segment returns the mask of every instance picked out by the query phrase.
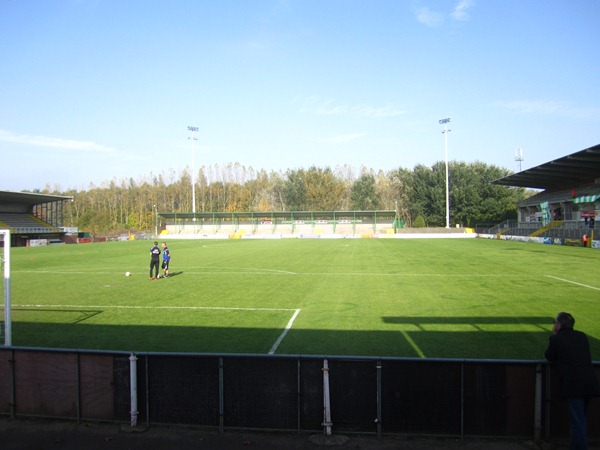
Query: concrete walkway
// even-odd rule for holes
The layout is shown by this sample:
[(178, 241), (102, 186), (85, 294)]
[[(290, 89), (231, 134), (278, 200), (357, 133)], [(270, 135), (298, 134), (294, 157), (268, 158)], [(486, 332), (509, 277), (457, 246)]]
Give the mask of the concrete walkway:
[[(324, 448), (334, 448), (358, 450), (441, 450), (445, 449), (468, 450), (521, 450), (525, 449), (560, 450), (568, 448), (568, 441), (564, 440), (548, 443), (536, 443), (525, 440), (513, 440), (433, 438), (386, 436), (380, 439), (373, 436), (336, 436), (326, 440), (320, 435), (300, 435), (289, 433), (257, 433), (228, 431), (224, 433), (187, 428), (157, 426), (132, 432), (131, 427), (114, 424), (82, 423), (19, 419), (15, 420), (0, 418), (0, 447), (4, 450), (165, 450), (251, 449), (272, 450), (304, 450)], [(592, 445), (589, 449), (600, 449), (598, 445)]]

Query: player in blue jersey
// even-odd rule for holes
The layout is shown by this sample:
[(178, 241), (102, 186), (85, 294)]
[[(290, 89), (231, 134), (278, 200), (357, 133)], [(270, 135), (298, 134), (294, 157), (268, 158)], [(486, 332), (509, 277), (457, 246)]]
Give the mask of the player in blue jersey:
[(163, 254), (163, 260), (162, 264), (163, 274), (163, 278), (165, 278), (169, 277), (169, 265), (171, 258), (169, 250), (167, 246), (166, 242), (162, 242)]
[(158, 242), (154, 242), (154, 246), (150, 250), (151, 256), (150, 267), (149, 280), (153, 280), (158, 277), (160, 260), (160, 255), (161, 251), (158, 246)]

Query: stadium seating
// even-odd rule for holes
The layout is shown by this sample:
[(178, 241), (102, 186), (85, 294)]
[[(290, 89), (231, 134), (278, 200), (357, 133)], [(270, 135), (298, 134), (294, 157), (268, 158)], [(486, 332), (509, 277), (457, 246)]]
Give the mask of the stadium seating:
[(18, 233), (54, 233), (61, 231), (55, 227), (54, 227), (30, 214), (8, 213), (0, 213), (0, 228), (6, 228), (11, 230), (11, 232)]

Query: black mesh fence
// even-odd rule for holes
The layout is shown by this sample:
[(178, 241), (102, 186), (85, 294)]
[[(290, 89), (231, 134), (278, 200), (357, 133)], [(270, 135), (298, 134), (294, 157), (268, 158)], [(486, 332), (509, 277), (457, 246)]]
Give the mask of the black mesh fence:
[[(325, 421), (324, 373), (328, 374), (329, 400), (332, 430), (337, 433), (416, 434), (466, 436), (528, 437), (541, 436), (552, 437), (567, 436), (568, 420), (565, 403), (561, 398), (555, 369), (543, 361), (493, 361), (255, 355), (138, 354), (11, 348), (0, 348), (0, 414), (106, 420), (129, 422), (132, 418), (132, 397), (137, 400), (137, 424), (182, 424), (221, 429), (232, 428), (309, 432), (322, 431)], [(600, 420), (600, 399), (588, 410), (590, 424)], [(132, 361), (136, 370), (135, 390), (131, 390)], [(600, 428), (590, 427), (590, 437), (600, 437)], [(324, 371), (325, 359), (329, 369)]]
[(214, 426), (219, 425), (219, 357), (200, 357), (192, 358), (181, 356), (146, 356), (147, 367), (141, 367), (141, 378), (147, 378), (147, 405), (144, 401), (144, 407), (147, 417), (141, 416), (139, 420), (152, 422)]
[(459, 435), (461, 430), (461, 363), (449, 362), (445, 363), (433, 361), (407, 361), (401, 364), (395, 360), (384, 360), (382, 364), (382, 421), (383, 429), (388, 432)]
[[(376, 432), (377, 419), (377, 360), (364, 361), (358, 360), (334, 360), (328, 360), (329, 370), (332, 423), (335, 430), (346, 432)], [(321, 398), (321, 416), (323, 416), (323, 402)]]
[(239, 357), (235, 358), (226, 358), (223, 367), (224, 417), (224, 425), (228, 427), (283, 429), (296, 429), (298, 425), (298, 363), (293, 359), (273, 359)]

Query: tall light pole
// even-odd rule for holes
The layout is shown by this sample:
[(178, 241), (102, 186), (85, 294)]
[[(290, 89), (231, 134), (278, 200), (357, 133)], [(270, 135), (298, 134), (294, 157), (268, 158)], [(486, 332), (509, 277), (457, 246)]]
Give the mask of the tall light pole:
[(195, 144), (196, 138), (194, 133), (198, 131), (198, 127), (188, 126), (187, 129), (191, 132), (191, 136), (187, 138), (192, 140), (192, 175), (191, 179), (192, 183), (192, 203), (193, 221), (196, 221), (195, 213), (196, 213), (195, 185)]
[(445, 134), (445, 167), (446, 175), (445, 173), (446, 195), (446, 228), (450, 227), (449, 197), (449, 180), (448, 157), (448, 134), (451, 130), (448, 129), (448, 123), (450, 122), (450, 118), (440, 119), (439, 123), (444, 125), (444, 131), (441, 132)]
[(158, 236), (158, 222), (157, 209), (157, 205), (153, 205), (154, 212), (155, 218), (155, 236)]
[(523, 154), (522, 148), (520, 148), (515, 151), (515, 161), (517, 161), (518, 162), (519, 172), (522, 170), (521, 164), (524, 159)]

